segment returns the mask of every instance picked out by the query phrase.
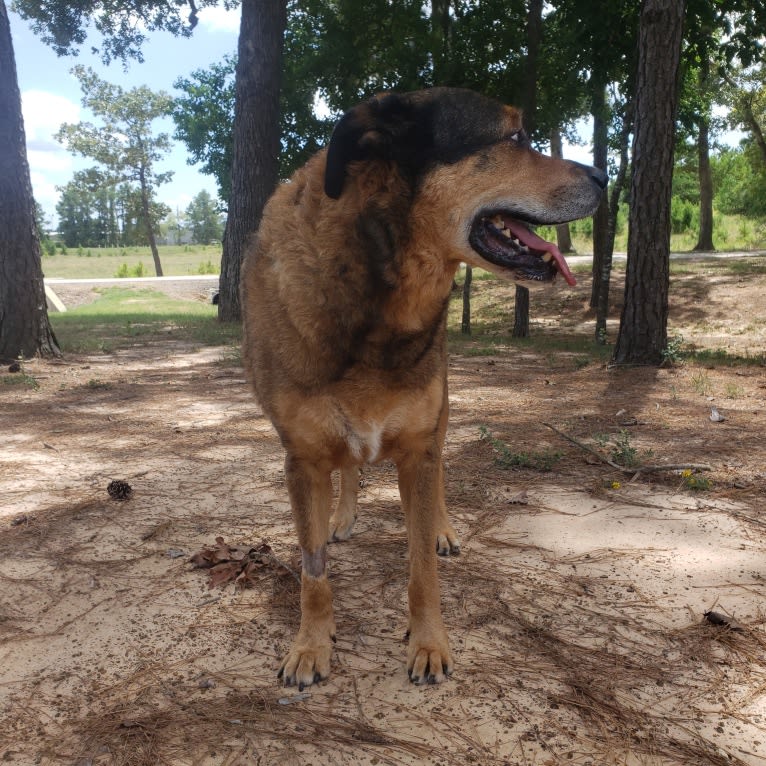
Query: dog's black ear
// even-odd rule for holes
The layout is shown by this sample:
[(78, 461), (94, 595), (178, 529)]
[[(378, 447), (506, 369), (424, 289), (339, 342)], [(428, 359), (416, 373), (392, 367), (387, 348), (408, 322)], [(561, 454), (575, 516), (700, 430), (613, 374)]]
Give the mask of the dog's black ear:
[(326, 195), (337, 200), (342, 193), (349, 164), (360, 160), (378, 158), (394, 158), (397, 153), (396, 148), (411, 132), (417, 123), (415, 119), (416, 106), (408, 94), (383, 94), (358, 105), (345, 113), (335, 127), (328, 146), (324, 186)]

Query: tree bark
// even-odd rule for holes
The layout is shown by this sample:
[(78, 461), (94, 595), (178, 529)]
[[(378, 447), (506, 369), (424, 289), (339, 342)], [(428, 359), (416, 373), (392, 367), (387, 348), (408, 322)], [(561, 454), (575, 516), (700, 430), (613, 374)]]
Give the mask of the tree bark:
[(452, 85), (452, 73), (454, 69), (452, 58), (450, 54), (452, 19), (450, 12), (452, 0), (431, 0), (431, 24), (433, 67), (433, 85), (438, 86)]
[(606, 246), (599, 276), (600, 282), (596, 312), (595, 339), (597, 343), (605, 344), (607, 340), (607, 325), (612, 264), (620, 200), (624, 186), (628, 167), (628, 157), (629, 139), (633, 125), (633, 107), (629, 102), (625, 109), (619, 143), (620, 159), (616, 176), (612, 182), (609, 197), (609, 210)]
[(659, 365), (663, 360), (663, 352), (667, 345), (670, 235), (670, 206), (676, 119), (679, 87), (679, 67), (684, 11), (684, 0), (644, 0), (640, 12), (633, 169), (629, 223), (628, 255), (624, 301), (614, 361), (621, 364)]
[[(538, 59), (540, 45), (542, 38), (542, 22), (543, 0), (528, 0), (527, 26), (526, 31), (527, 53), (525, 63), (523, 104), (524, 114), (524, 123), (527, 133), (532, 136), (536, 127), (536, 102)], [(529, 337), (529, 290), (524, 287), (517, 285), (516, 290), (514, 317), (513, 337)]]
[(156, 276), (163, 277), (163, 272), (157, 246), (153, 223), (150, 210), (150, 199), (149, 190), (147, 186), (144, 167), (141, 167), (139, 174), (142, 214), (144, 218), (148, 239), (153, 258)]
[(707, 115), (701, 115), (698, 122), (698, 168), (700, 192), (700, 216), (698, 240), (693, 249), (697, 251), (715, 251), (713, 240), (713, 187), (709, 151), (709, 120)]
[[(710, 118), (705, 105), (705, 110), (698, 116), (698, 173), (700, 192), (700, 216), (698, 240), (694, 248), (695, 251), (715, 251), (713, 240), (713, 186), (710, 162), (709, 134), (710, 126)], [(699, 75), (700, 83), (700, 89), (705, 93), (709, 87), (709, 64), (708, 60), (703, 60)]]
[(8, 362), (20, 357), (59, 356), (60, 351), (48, 319), (42, 268), (40, 244), (34, 217), (34, 206), (20, 96), (8, 15), (4, 0), (0, 0), (0, 361)]
[(280, 138), (279, 120), (283, 41), (286, 24), (286, 0), (242, 0), (236, 76), (235, 114), (233, 128), (233, 145), (232, 184), (227, 223), (223, 241), (218, 315), (221, 321), (239, 321), (241, 317), (239, 287), (241, 262), (248, 244), (258, 228), (265, 205), (278, 182)]
[[(600, 291), (602, 284), (601, 275), (607, 258), (609, 215), (609, 199), (605, 193), (601, 198), (599, 206), (593, 216), (593, 232), (592, 236), (593, 246), (592, 281), (590, 306), (593, 310), (598, 307)], [(594, 121), (593, 135), (594, 155), (594, 166), (606, 171), (608, 162), (608, 108), (606, 96), (606, 86), (601, 83), (595, 83), (593, 87), (591, 110)]]
[(516, 290), (515, 309), (515, 317), (514, 326), (512, 332), (512, 337), (519, 338), (524, 338), (529, 337), (529, 289), (517, 286)]
[(461, 333), (467, 335), (471, 335), (471, 311), (470, 298), (472, 278), (472, 266), (466, 265), (464, 282), (462, 292), (463, 305), (461, 327)]
[[(573, 253), (574, 251), (571, 238), (570, 226), (567, 222), (556, 227), (557, 239), (557, 244), (560, 252), (564, 254)], [(550, 142), (551, 156), (558, 159), (563, 159), (563, 149), (560, 129), (556, 128), (551, 131)]]

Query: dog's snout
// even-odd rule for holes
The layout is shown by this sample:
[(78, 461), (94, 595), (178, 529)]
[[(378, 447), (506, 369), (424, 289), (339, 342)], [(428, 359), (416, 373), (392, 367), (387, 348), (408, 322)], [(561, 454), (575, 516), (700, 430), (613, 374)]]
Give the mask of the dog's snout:
[(606, 172), (598, 168), (594, 167), (590, 167), (589, 169), (590, 178), (602, 189), (606, 189), (608, 184), (609, 180), (608, 176)]
[(596, 167), (584, 165), (576, 163), (589, 178), (589, 179), (601, 189), (605, 189), (608, 185), (609, 179), (606, 172)]

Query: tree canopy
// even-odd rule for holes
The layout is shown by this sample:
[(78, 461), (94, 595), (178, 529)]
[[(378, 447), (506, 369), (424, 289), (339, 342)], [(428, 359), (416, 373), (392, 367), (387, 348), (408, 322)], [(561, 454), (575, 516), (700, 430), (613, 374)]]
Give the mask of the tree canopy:
[(199, 9), (220, 4), (227, 8), (234, 8), (240, 3), (234, 0), (81, 0), (75, 3), (63, 2), (59, 0), (15, 0), (13, 6), (21, 17), (32, 22), (33, 31), (59, 55), (76, 55), (85, 42), (91, 26), (104, 37), (102, 49), (93, 48), (106, 64), (115, 59), (125, 63), (130, 59), (143, 60), (141, 50), (149, 32), (164, 30), (179, 36), (190, 37), (197, 23)]
[(152, 123), (157, 119), (170, 114), (173, 103), (171, 96), (163, 92), (154, 92), (144, 85), (127, 90), (102, 80), (90, 69), (77, 65), (73, 70), (80, 83), (83, 94), (82, 104), (102, 120), (100, 126), (87, 122), (62, 125), (56, 137), (71, 151), (93, 159), (102, 167), (102, 185), (113, 186), (126, 182), (136, 185), (141, 201), (141, 218), (152, 250), (157, 276), (163, 275), (155, 240), (155, 224), (151, 212), (154, 189), (171, 178), (171, 172), (157, 173), (153, 167), (171, 148), (170, 136), (165, 133), (153, 134)]

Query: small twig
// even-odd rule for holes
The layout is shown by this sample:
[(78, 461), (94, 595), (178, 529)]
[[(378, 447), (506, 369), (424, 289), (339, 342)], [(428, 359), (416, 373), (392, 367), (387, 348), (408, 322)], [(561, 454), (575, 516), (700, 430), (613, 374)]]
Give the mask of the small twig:
[(561, 431), (550, 424), (545, 422), (541, 423), (552, 430), (557, 434), (574, 445), (598, 458), (601, 461), (613, 468), (627, 474), (635, 474), (634, 478), (643, 473), (679, 470), (690, 470), (709, 471), (713, 469), (709, 464), (695, 464), (691, 463), (675, 464), (649, 465), (641, 465), (630, 467), (622, 466), (608, 459), (595, 450)]
[(261, 558), (266, 558), (272, 561), (276, 565), (280, 567), (290, 574), (300, 585), (302, 581), (301, 575), (283, 561), (278, 558), (272, 554), (260, 554)]
[(652, 465), (640, 466), (636, 469), (631, 469), (640, 472), (656, 472), (670, 470), (687, 470), (710, 471), (714, 469), (708, 464), (683, 463), (681, 464), (670, 464)]
[(634, 470), (627, 469), (611, 461), (595, 450), (566, 434), (548, 423), (544, 422), (542, 424), (552, 430), (561, 437), (583, 450), (591, 454), (609, 466), (626, 473), (628, 472), (632, 473)]

